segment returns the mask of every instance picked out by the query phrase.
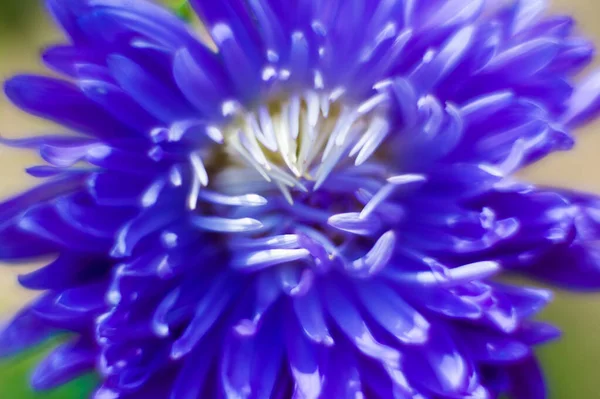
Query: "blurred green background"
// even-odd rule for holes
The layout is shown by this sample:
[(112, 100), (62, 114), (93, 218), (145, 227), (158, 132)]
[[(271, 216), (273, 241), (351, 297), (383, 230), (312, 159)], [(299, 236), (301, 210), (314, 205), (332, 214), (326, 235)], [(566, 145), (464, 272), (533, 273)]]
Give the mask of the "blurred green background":
[[(550, 385), (551, 399), (591, 399), (600, 398), (596, 366), (600, 364), (600, 342), (596, 341), (596, 335), (600, 329), (600, 295), (573, 294), (558, 292), (555, 301), (541, 317), (560, 326), (564, 332), (563, 340), (541, 348), (540, 353)], [(42, 0), (0, 0), (0, 81), (17, 72), (34, 72), (42, 70), (38, 58), (40, 48), (61, 40), (61, 34), (52, 25), (44, 11), (39, 6)], [(557, 185), (600, 193), (600, 155), (600, 122), (587, 127), (580, 132), (580, 140), (575, 151), (554, 155), (524, 172), (523, 177), (541, 184)], [(28, 372), (52, 343), (17, 358), (0, 362), (0, 399), (84, 399), (95, 383), (94, 376), (85, 376), (60, 390), (45, 394), (34, 394), (27, 389)], [(0, 148), (0, 196), (10, 195), (31, 185), (34, 181), (21, 171), (37, 160), (33, 154)], [(582, 31), (600, 46), (600, 25), (597, 20), (600, 13), (600, 0), (553, 0), (554, 11), (574, 14)], [(0, 95), (0, 134), (10, 137), (51, 131), (51, 125), (28, 116), (12, 108), (4, 97)], [(15, 277), (26, 270), (9, 265), (0, 269), (0, 320), (7, 320), (20, 305), (32, 298), (33, 294), (19, 289), (15, 282)], [(182, 0), (169, 0), (172, 5), (182, 4)]]

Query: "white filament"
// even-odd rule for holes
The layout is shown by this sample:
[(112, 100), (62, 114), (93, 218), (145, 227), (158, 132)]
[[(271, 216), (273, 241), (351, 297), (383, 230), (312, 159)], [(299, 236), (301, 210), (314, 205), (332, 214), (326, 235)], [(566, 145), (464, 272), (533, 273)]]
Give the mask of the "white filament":
[[(220, 129), (223, 133), (230, 154), (257, 170), (264, 179), (275, 184), (284, 194), (288, 201), (292, 201), (291, 190), (307, 191), (307, 182), (313, 182), (316, 191), (339, 165), (362, 164), (369, 160), (380, 146), (389, 132), (390, 127), (386, 117), (388, 106), (388, 93), (377, 93), (362, 103), (346, 104), (344, 100), (345, 90), (340, 87), (329, 93), (313, 90), (301, 95), (293, 95), (285, 99), (260, 106), (255, 110), (242, 110), (235, 104), (227, 104), (223, 107), (227, 114), (234, 116), (234, 120)], [(317, 72), (316, 80), (321, 83), (322, 76)], [(347, 161), (351, 158), (356, 158), (353, 162)]]

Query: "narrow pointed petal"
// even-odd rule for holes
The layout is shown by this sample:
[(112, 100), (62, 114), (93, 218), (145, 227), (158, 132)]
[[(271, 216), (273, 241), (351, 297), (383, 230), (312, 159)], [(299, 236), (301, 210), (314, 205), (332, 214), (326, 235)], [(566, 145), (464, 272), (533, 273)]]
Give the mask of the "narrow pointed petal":
[(407, 303), (391, 289), (385, 285), (373, 283), (361, 284), (356, 287), (363, 304), (375, 320), (390, 332), (395, 337), (402, 342), (408, 344), (421, 344), (427, 341), (428, 335), (429, 324), (426, 319)]
[(22, 351), (42, 343), (46, 339), (55, 331), (49, 326), (36, 316), (30, 308), (26, 308), (18, 313), (7, 325), (3, 326), (0, 335), (0, 357), (2, 358), (14, 355)]
[(116, 121), (108, 114), (86, 97), (70, 83), (51, 78), (29, 75), (21, 75), (8, 80), (4, 87), (6, 95), (17, 106), (30, 113), (61, 124), (81, 132), (101, 137), (113, 137), (117, 135), (128, 135), (129, 129)]
[(49, 390), (65, 383), (77, 377), (82, 374), (93, 370), (96, 362), (96, 354), (92, 345), (88, 343), (78, 342), (71, 342), (60, 346), (51, 353), (36, 367), (31, 378), (32, 387), (37, 390)]

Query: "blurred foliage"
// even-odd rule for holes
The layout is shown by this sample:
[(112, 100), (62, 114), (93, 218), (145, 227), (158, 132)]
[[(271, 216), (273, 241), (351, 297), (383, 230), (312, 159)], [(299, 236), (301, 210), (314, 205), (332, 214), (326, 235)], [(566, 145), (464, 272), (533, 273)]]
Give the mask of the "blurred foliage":
[(539, 348), (539, 354), (549, 386), (550, 399), (591, 399), (600, 398), (598, 391), (597, 371), (596, 367), (600, 364), (600, 350), (596, 335), (600, 328), (600, 318), (598, 314), (600, 298), (597, 294), (591, 295), (586, 295), (558, 292), (554, 301), (539, 318), (544, 321), (549, 322), (560, 327), (563, 333), (561, 339)]
[(184, 20), (189, 21), (193, 19), (193, 11), (190, 4), (187, 0), (162, 0), (171, 8)]
[(16, 33), (27, 27), (24, 25), (32, 20), (32, 15), (36, 13), (36, 9), (40, 0), (0, 0), (0, 35), (6, 35), (12, 33)]
[(61, 341), (57, 338), (50, 341), (39, 348), (35, 348), (18, 356), (0, 361), (0, 398), (7, 399), (80, 399), (89, 397), (97, 383), (97, 378), (93, 375), (85, 375), (75, 380), (70, 383), (48, 392), (36, 392), (32, 391), (29, 385), (29, 379), (32, 371), (40, 360), (42, 360), (47, 353)]

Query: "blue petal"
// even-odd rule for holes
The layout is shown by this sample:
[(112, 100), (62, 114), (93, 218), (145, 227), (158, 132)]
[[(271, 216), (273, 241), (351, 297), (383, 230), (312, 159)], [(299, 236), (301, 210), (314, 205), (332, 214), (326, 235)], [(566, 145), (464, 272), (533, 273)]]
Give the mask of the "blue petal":
[(47, 390), (52, 389), (73, 379), (86, 372), (92, 371), (96, 363), (96, 351), (92, 344), (80, 341), (63, 344), (49, 354), (35, 369), (31, 378), (32, 387), (37, 390)]
[[(205, 296), (197, 303), (197, 307), (195, 315), (180, 338), (173, 342), (171, 350), (171, 358), (178, 359), (190, 353), (202, 338), (213, 326), (222, 315), (224, 309), (228, 304), (231, 299), (233, 290), (231, 286), (227, 287), (227, 280), (213, 281)], [(229, 294), (224, 294), (223, 288), (227, 288)]]
[(315, 290), (311, 290), (306, 295), (294, 298), (294, 309), (304, 333), (309, 339), (318, 344), (323, 344), (329, 346), (333, 345), (334, 341), (330, 334), (326, 323), (322, 305), (317, 292)]
[(19, 276), (19, 283), (26, 288), (33, 290), (63, 290), (76, 287), (77, 285), (84, 284), (105, 274), (108, 270), (110, 264), (100, 261), (92, 260), (82, 254), (73, 254), (63, 253), (55, 260), (49, 264), (37, 270), (27, 274)]
[(323, 366), (319, 361), (316, 348), (312, 344), (302, 333), (300, 326), (292, 317), (288, 322), (288, 327), (286, 335), (287, 341), (287, 355), (289, 360), (291, 371), (296, 384), (296, 391), (306, 399), (319, 399), (322, 390)]
[(205, 53), (197, 54), (193, 54), (187, 49), (181, 49), (175, 55), (173, 62), (173, 73), (178, 86), (187, 99), (205, 115), (219, 119), (218, 113), (221, 111), (221, 105), (230, 93), (229, 80), (224, 74), (226, 72), (212, 54)]
[(90, 49), (67, 45), (56, 45), (48, 48), (42, 53), (42, 58), (46, 65), (58, 72), (74, 77), (78, 76), (78, 65), (83, 64), (95, 64), (102, 65), (104, 62), (104, 58), (101, 52)]
[(149, 132), (153, 128), (159, 126), (160, 122), (146, 111), (136, 102), (118, 87), (108, 82), (96, 80), (80, 80), (78, 84), (81, 89), (86, 96), (101, 106), (118, 120), (133, 129), (142, 134)]
[[(78, 24), (76, 10), (74, 6), (74, 1), (70, 0), (45, 0), (46, 7), (57, 22), (66, 32), (76, 44), (82, 44), (87, 42), (85, 35)], [(80, 4), (79, 8), (81, 8)]]
[[(117, 39), (120, 34), (134, 32), (139, 33), (153, 42), (159, 43), (166, 46), (173, 51), (183, 46), (198, 47), (203, 47), (194, 37), (186, 24), (162, 6), (143, 0), (87, 0), (91, 7), (90, 12), (84, 15), (80, 20), (83, 29), (92, 34), (96, 39), (102, 39), (110, 41)], [(105, 30), (100, 29), (102, 24), (98, 25), (99, 22), (104, 22)]]
[(0, 357), (6, 357), (14, 355), (22, 351), (30, 348), (41, 343), (48, 338), (55, 330), (37, 317), (31, 309), (28, 307), (19, 312), (6, 326), (2, 326), (2, 330), (0, 333)]
[(34, 302), (31, 308), (36, 317), (57, 328), (66, 329), (73, 331), (88, 331), (91, 322), (105, 310), (104, 294), (107, 284), (102, 282), (82, 285), (56, 293), (49, 293)]
[(207, 0), (192, 0), (191, 3), (207, 26), (212, 37), (217, 46), (226, 68), (239, 96), (245, 100), (253, 100), (259, 92), (259, 83), (260, 73), (264, 59), (260, 54), (260, 46), (252, 19), (246, 10), (246, 6), (239, 0), (233, 0), (226, 3), (217, 3)]
[(584, 123), (596, 115), (600, 109), (600, 72), (593, 74), (578, 85), (573, 95), (569, 100), (568, 107), (564, 117), (564, 122), (566, 125), (575, 127)]
[(111, 72), (122, 88), (139, 104), (151, 114), (165, 123), (169, 124), (181, 118), (185, 119), (193, 116), (193, 111), (191, 107), (180, 94), (175, 92), (149, 74), (140, 66), (131, 60), (121, 55), (111, 55), (108, 59), (108, 64)]
[(511, 396), (515, 399), (546, 399), (548, 395), (544, 378), (538, 363), (534, 358), (529, 358), (510, 368), (509, 372), (511, 387)]
[(129, 129), (119, 123), (95, 104), (89, 100), (74, 86), (66, 82), (55, 79), (31, 75), (21, 75), (8, 80), (5, 84), (5, 93), (16, 105), (30, 113), (56, 122), (81, 132), (102, 137), (113, 137), (117, 135), (123, 136), (131, 133)]
[(383, 284), (371, 283), (357, 284), (357, 289), (359, 296), (362, 300), (363, 305), (375, 320), (395, 337), (400, 341), (406, 344), (421, 344), (427, 341), (429, 325), (425, 318), (409, 305), (397, 294), (391, 289)]
[(526, 78), (537, 73), (548, 65), (557, 56), (559, 49), (559, 43), (554, 39), (541, 37), (530, 41), (518, 44), (506, 50), (499, 54), (489, 63), (484, 67), (483, 72), (490, 73), (505, 73), (511, 71), (507, 76), (511, 79), (520, 78)]
[(379, 361), (384, 365), (397, 368), (400, 360), (400, 353), (395, 349), (380, 343), (375, 338), (370, 331), (363, 318), (356, 307), (340, 289), (329, 283), (327, 286), (325, 304), (329, 313), (340, 329), (357, 348), (362, 353)]

